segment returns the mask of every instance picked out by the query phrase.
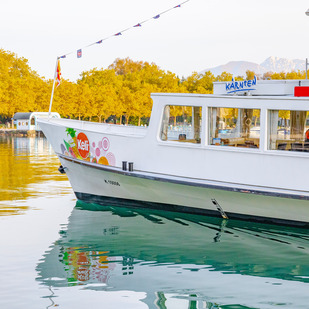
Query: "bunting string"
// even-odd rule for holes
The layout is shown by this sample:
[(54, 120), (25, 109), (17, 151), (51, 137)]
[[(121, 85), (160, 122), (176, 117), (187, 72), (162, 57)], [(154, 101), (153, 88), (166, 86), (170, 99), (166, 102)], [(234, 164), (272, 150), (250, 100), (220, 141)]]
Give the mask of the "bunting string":
[[(82, 50), (91, 46), (100, 44), (109, 39), (116, 36), (120, 36), (125, 32), (130, 30), (134, 28), (142, 27), (143, 24), (150, 21), (154, 19), (159, 19), (162, 15), (167, 13), (174, 9), (179, 8), (184, 4), (187, 2), (191, 1), (189, 0), (187, 0), (177, 5), (158, 14), (150, 18), (140, 22), (132, 26), (114, 34), (106, 37), (95, 42), (85, 46), (81, 48), (76, 51), (77, 58), (81, 58), (82, 56)], [(58, 59), (62, 58), (66, 58), (69, 55), (74, 53), (73, 51), (58, 57)]]

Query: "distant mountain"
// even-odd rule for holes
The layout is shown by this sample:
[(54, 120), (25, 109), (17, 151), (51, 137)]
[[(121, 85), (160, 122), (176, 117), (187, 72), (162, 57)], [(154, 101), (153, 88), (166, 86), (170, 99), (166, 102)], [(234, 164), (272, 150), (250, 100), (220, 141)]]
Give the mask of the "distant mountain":
[(258, 75), (262, 75), (267, 72), (275, 72), (279, 73), (282, 72), (301, 71), (305, 70), (305, 60), (295, 59), (293, 60), (271, 56), (264, 61), (260, 64), (252, 62), (242, 61), (231, 61), (226, 64), (204, 70), (199, 73), (203, 73), (207, 71), (211, 71), (215, 76), (220, 75), (223, 71), (233, 74), (233, 76), (246, 76), (246, 70), (254, 71)]
[(270, 57), (260, 64), (260, 66), (268, 72), (269, 71), (278, 73), (283, 72), (288, 73), (286, 72), (296, 71), (300, 70), (301, 71), (305, 70), (305, 60), (295, 59), (292, 60), (283, 58), (274, 57)]

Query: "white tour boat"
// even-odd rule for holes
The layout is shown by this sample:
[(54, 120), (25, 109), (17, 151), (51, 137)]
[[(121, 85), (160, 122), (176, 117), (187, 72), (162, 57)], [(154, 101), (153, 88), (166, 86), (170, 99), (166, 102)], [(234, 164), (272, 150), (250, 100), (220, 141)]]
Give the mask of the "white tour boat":
[(233, 218), (309, 226), (309, 174), (307, 170), (309, 158), (309, 130), (309, 82), (305, 80), (254, 80), (239, 82), (235, 81), (214, 83), (214, 95), (179, 93), (152, 93), (153, 105), (149, 127), (138, 127), (80, 121), (68, 119), (39, 119), (40, 126), (61, 161), (61, 170), (66, 172), (77, 198), (81, 200), (104, 205), (120, 205), (160, 209)]

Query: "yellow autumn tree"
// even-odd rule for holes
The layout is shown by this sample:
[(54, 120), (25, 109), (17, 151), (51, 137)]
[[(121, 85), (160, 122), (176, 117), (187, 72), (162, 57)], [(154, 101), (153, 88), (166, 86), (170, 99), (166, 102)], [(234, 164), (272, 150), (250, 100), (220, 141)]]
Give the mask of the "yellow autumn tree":
[(0, 49), (0, 98), (1, 102), (0, 107), (0, 114), (1, 114), (8, 118), (13, 117), (16, 112), (42, 111), (42, 106), (44, 106), (48, 91), (48, 82), (43, 79), (34, 71), (30, 67), (27, 59), (20, 57), (13, 53)]
[[(126, 122), (134, 123), (139, 125), (150, 116), (152, 107), (151, 93), (160, 92), (189, 93), (203, 93), (207, 94), (213, 92), (213, 81), (223, 82), (231, 81), (234, 76), (226, 71), (216, 77), (209, 71), (202, 73), (193, 72), (189, 77), (180, 79), (174, 73), (160, 69), (156, 64), (142, 61), (134, 61), (129, 58), (121, 59), (117, 58), (107, 69), (93, 69), (82, 73), (78, 82), (70, 82), (64, 79), (59, 86), (55, 89), (53, 106), (52, 110), (60, 113), (62, 117), (85, 119), (93, 121), (106, 121), (112, 118), (119, 124), (126, 114)], [(0, 49), (0, 119), (10, 119), (17, 112), (42, 111), (48, 111), (51, 92), (53, 81), (44, 79), (31, 69), (26, 59), (19, 57), (15, 54)], [(305, 71), (283, 73), (265, 73), (263, 78), (278, 79), (305, 79)], [(176, 123), (177, 117), (190, 116), (190, 111), (171, 107), (171, 115)], [(235, 117), (229, 109), (223, 111), (221, 116), (228, 119)], [(246, 71), (246, 79), (253, 79), (254, 71)], [(290, 116), (281, 112), (280, 116), (285, 119)], [(252, 115), (257, 120), (259, 115), (256, 113)], [(243, 78), (239, 76), (234, 80), (242, 80)]]
[(221, 82), (224, 81), (222, 82), (227, 81), (232, 81), (233, 75), (230, 73), (223, 71), (225, 72), (223, 72), (219, 75), (216, 77), (215, 81)]

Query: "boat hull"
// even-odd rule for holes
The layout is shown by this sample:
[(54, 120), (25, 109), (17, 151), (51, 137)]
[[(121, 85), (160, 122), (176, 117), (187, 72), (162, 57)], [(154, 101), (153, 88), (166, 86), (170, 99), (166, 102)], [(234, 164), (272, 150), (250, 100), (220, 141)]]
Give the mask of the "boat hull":
[(65, 169), (77, 198), (81, 200), (107, 206), (120, 205), (125, 206), (157, 209), (216, 216), (227, 218), (232, 218), (281, 224), (297, 225), (309, 228), (309, 204), (308, 197), (299, 195), (291, 195), (279, 193), (264, 192), (256, 190), (247, 190), (209, 183), (177, 178), (168, 177), (164, 175), (124, 171), (119, 168), (113, 168), (66, 157), (59, 154), (60, 160)]

